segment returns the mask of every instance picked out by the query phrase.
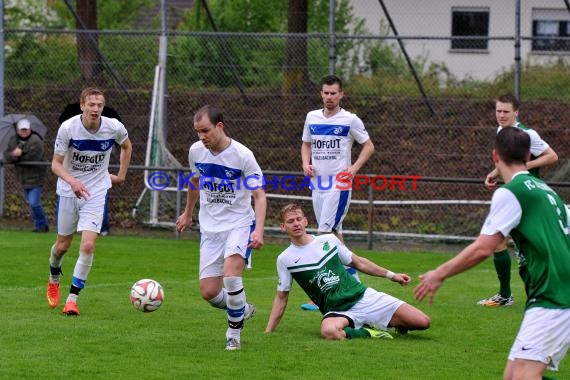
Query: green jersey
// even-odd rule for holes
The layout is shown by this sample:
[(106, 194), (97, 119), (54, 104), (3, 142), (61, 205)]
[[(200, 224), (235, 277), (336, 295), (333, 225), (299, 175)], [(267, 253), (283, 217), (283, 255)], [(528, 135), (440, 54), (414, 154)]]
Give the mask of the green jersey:
[(290, 291), (294, 279), (314, 303), (319, 306), (319, 310), (324, 314), (330, 311), (347, 311), (362, 298), (366, 288), (351, 275), (346, 270), (344, 266), (352, 263), (352, 252), (335, 236), (331, 234), (315, 236), (312, 242), (304, 246), (296, 246), (292, 244), (277, 257), (277, 269), (279, 280), (277, 291)]
[(563, 308), (570, 308), (570, 236), (568, 216), (569, 211), (558, 195), (543, 181), (525, 171), (515, 174), (511, 181), (497, 190), (493, 196), (490, 213), (481, 232), (489, 235), (500, 231), (504, 236), (510, 235), (515, 243), (519, 252), (519, 270), (525, 286), (525, 290), (528, 297), (526, 307)]

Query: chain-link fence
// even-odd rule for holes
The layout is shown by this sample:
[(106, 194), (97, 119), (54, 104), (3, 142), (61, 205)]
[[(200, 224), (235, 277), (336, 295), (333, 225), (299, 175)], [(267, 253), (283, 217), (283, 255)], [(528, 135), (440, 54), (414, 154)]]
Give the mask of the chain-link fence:
[[(423, 176), (414, 190), (409, 179), (405, 186), (365, 187), (353, 193), (353, 200), (391, 201), (371, 206), (366, 202), (352, 204), (343, 229), (407, 237), (419, 235), (475, 236), (486, 213), (487, 204), (449, 201), (464, 200), (490, 201), (491, 193), (483, 187), (483, 178), (493, 168), (490, 152), (495, 131), (494, 96), (513, 91), (513, 72), (505, 72), (491, 81), (452, 81), (444, 67), (415, 59), (416, 78), (406, 63), (402, 51), (393, 38), (379, 35), (339, 35), (336, 39), (336, 73), (345, 80), (343, 107), (358, 114), (364, 122), (376, 147), (376, 152), (360, 173), (387, 176)], [(193, 130), (192, 115), (203, 104), (213, 104), (224, 110), (228, 134), (252, 149), (264, 171), (280, 174), (301, 172), (300, 146), (306, 112), (322, 107), (317, 84), (322, 76), (329, 73), (329, 34), (290, 35), (272, 34), (168, 32), (166, 145), (177, 160), (187, 166), (187, 149), (197, 138)], [(129, 131), (133, 146), (132, 165), (144, 166), (154, 72), (158, 59), (159, 32), (77, 32), (46, 30), (5, 30), (5, 37), (15, 47), (5, 59), (5, 114), (31, 112), (48, 125), (46, 161), (50, 159), (61, 113), (67, 105), (78, 101), (81, 87), (95, 85), (106, 90), (107, 105), (117, 110)], [(546, 80), (559, 72), (570, 78), (567, 67), (561, 64), (547, 70), (538, 68), (522, 75), (523, 101), (521, 120), (538, 131), (560, 156), (560, 163), (543, 172), (546, 179), (561, 184), (555, 187), (565, 199), (570, 199), (564, 183), (568, 178), (570, 108), (567, 103), (567, 87)], [(132, 211), (145, 187), (142, 170), (131, 170), (126, 185), (111, 189), (109, 209), (112, 226), (128, 227), (145, 221), (144, 206), (133, 219)], [(10, 165), (5, 167), (5, 187), (4, 218), (30, 218)], [(78, 61), (77, 38), (86, 35), (96, 42), (95, 61)], [(55, 178), (52, 174), (45, 185), (44, 202), (53, 224), (55, 203)], [(270, 198), (267, 224), (277, 227), (277, 210), (287, 199)], [(405, 46), (416, 44), (450, 46), (449, 38), (406, 39)], [(488, 43), (512, 51), (513, 41), (490, 37)], [(307, 188), (286, 193), (287, 195), (310, 196)], [(304, 49), (296, 59), (289, 57), (300, 45)], [(269, 188), (268, 194), (278, 194), (277, 190)], [(524, 90), (537, 87), (537, 93)], [(291, 62), (303, 63), (292, 67)]]

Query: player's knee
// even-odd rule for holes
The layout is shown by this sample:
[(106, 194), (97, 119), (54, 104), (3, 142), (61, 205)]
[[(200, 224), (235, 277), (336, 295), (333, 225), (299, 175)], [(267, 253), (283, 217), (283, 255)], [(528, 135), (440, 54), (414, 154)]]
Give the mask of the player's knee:
[(429, 328), (431, 324), (431, 319), (426, 315), (422, 313), (423, 314), (418, 317), (417, 325), (417, 329), (420, 330), (425, 330)]
[(200, 292), (203, 299), (208, 302), (211, 303), (213, 303), (211, 301), (217, 296), (217, 292), (210, 289), (208, 289), (200, 288)]
[(223, 301), (224, 306), (225, 308), (225, 297), (223, 297), (223, 294), (220, 294), (220, 288), (209, 286), (209, 284), (205, 284), (201, 283), (200, 286), (200, 293), (202, 298), (214, 306), (218, 303)]
[(337, 329), (330, 326), (322, 326), (321, 329), (321, 334), (322, 338), (329, 340), (337, 340), (341, 339), (341, 338)]
[(70, 245), (71, 242), (65, 241), (57, 241), (55, 245), (55, 253), (57, 256), (61, 256), (65, 254), (69, 249)]
[(346, 335), (343, 330), (341, 326), (326, 319), (325, 319), (321, 325), (321, 335), (324, 339), (331, 340), (341, 340), (346, 338)]
[(85, 241), (80, 243), (80, 251), (88, 254), (92, 254), (94, 252), (95, 246), (95, 242), (93, 241)]

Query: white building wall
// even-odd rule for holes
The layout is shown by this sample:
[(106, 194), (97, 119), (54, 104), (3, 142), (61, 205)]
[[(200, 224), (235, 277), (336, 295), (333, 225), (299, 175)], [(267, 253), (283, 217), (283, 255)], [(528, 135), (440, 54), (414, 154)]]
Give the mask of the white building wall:
[[(490, 12), (489, 19), (489, 37), (515, 37), (515, 0), (383, 0), (400, 36), (416, 36), (451, 37), (452, 7), (477, 8), (488, 8)], [(515, 49), (513, 40), (489, 41), (488, 50), (465, 51), (451, 50), (451, 40), (405, 40), (406, 49), (412, 60), (421, 57), (430, 62), (442, 62), (459, 79), (470, 77), (483, 80), (493, 79), (497, 74), (514, 66)], [(387, 22), (379, 2), (374, 0), (351, 0), (355, 16), (365, 20), (366, 27), (371, 34), (393, 36), (392, 30), (387, 29)], [(563, 0), (521, 0), (521, 37), (532, 37), (532, 8), (549, 8), (566, 11), (570, 20), (570, 14), (567, 10)], [(541, 53), (531, 52), (531, 41), (522, 41), (521, 48), (522, 63), (543, 64), (562, 57), (568, 58), (568, 53)], [(380, 31), (382, 24), (384, 32)]]

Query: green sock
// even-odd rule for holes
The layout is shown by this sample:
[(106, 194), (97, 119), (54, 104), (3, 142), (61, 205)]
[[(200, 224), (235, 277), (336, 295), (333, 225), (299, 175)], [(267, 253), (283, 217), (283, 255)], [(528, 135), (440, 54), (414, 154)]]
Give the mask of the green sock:
[(356, 329), (349, 327), (345, 327), (343, 330), (345, 331), (347, 339), (362, 338), (370, 338), (370, 333), (363, 328)]
[(509, 253), (507, 249), (494, 253), (494, 263), (500, 285), (499, 293), (502, 297), (507, 298), (511, 296), (511, 289), (510, 285), (511, 275), (511, 258)]

